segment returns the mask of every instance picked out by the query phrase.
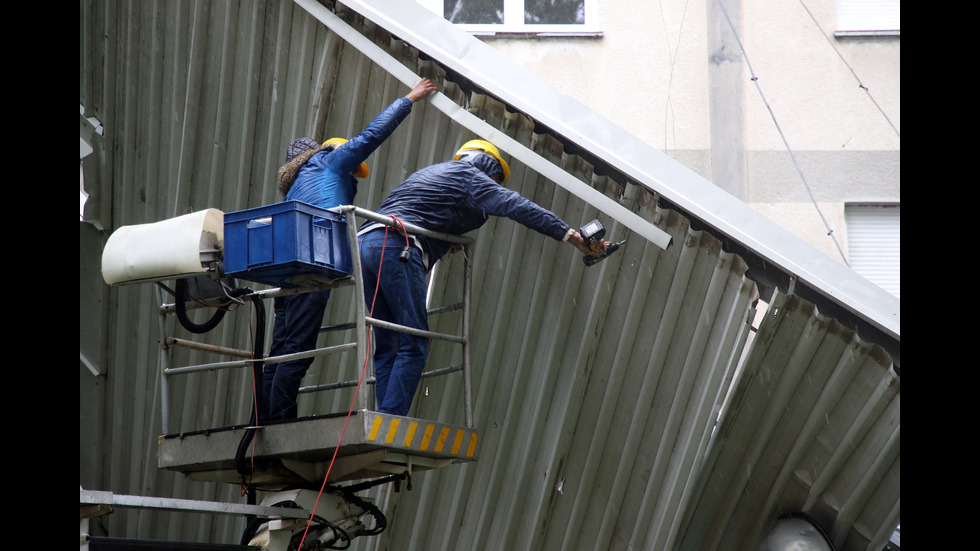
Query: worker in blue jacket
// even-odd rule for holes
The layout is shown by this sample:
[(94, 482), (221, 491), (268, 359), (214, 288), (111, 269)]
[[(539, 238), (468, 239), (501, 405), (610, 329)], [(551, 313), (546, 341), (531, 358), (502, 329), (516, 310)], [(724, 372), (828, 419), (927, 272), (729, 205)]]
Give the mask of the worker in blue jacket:
[[(510, 176), (510, 168), (495, 146), (483, 140), (471, 140), (462, 146), (451, 161), (430, 166), (413, 173), (384, 200), (376, 212), (432, 231), (460, 235), (482, 227), (491, 216), (506, 217), (556, 240), (572, 244), (584, 254), (597, 257), (598, 253), (589, 248), (579, 233), (556, 215), (501, 185)], [(398, 261), (405, 246), (405, 237), (385, 230), (386, 225), (369, 222), (359, 228), (358, 235), (366, 303), (374, 318), (417, 329), (428, 330), (426, 306), (426, 274), (452, 247), (452, 243), (419, 235), (411, 237), (411, 257), (405, 262)], [(427, 358), (428, 338), (376, 327), (374, 331), (375, 389), (379, 412), (400, 415), (408, 413)], [(604, 251), (608, 242), (600, 244)]]
[[(287, 149), (286, 163), (279, 169), (277, 177), (280, 191), (286, 201), (300, 201), (323, 209), (352, 204), (357, 190), (358, 178), (366, 178), (369, 170), (365, 161), (394, 131), (411, 111), (413, 105), (438, 89), (429, 79), (423, 78), (406, 96), (397, 99), (376, 117), (365, 130), (350, 139), (333, 138), (319, 145), (310, 138), (295, 139)], [(270, 356), (276, 356), (308, 351), (315, 348), (330, 291), (324, 290), (275, 298), (273, 332)], [(272, 421), (297, 418), (297, 399), (300, 383), (313, 361), (312, 357), (265, 365), (263, 373), (263, 396), (267, 407), (265, 421)]]

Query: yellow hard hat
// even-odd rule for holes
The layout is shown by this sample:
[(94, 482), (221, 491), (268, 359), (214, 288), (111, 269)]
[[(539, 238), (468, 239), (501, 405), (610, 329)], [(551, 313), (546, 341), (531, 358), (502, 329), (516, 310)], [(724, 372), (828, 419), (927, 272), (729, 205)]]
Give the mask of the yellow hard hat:
[(458, 160), (466, 150), (477, 150), (485, 152), (495, 158), (500, 164), (503, 170), (503, 179), (501, 183), (506, 182), (510, 175), (510, 169), (508, 164), (503, 159), (499, 153), (498, 149), (492, 144), (484, 140), (477, 139), (466, 142), (457, 152), (454, 157), (454, 160)]
[[(369, 173), (369, 166), (362, 162), (353, 173), (355, 177), (360, 178), (366, 178)], [(335, 137), (323, 142), (322, 146), (327, 146), (332, 144), (336, 144), (335, 148), (349, 141), (343, 138)]]

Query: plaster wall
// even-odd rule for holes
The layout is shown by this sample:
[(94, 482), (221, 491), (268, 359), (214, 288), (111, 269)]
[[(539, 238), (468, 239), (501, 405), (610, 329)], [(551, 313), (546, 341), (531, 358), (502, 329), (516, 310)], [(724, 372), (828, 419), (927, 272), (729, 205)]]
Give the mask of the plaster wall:
[(685, 0), (604, 0), (600, 6), (601, 37), (538, 37), (523, 35), (485, 37), (487, 44), (650, 145), (662, 151), (836, 259), (843, 260), (839, 247), (846, 251), (845, 202), (864, 200), (900, 202), (900, 37), (834, 37), (836, 1), (832, 0), (789, 4), (773, 0), (692, 2)]

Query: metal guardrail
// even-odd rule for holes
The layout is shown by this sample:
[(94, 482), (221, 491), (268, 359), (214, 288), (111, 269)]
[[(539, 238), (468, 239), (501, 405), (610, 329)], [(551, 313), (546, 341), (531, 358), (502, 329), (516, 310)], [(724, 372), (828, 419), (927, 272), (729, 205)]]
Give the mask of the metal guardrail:
[[(469, 345), (469, 317), (472, 288), (472, 268), (469, 255), (464, 254), (464, 282), (462, 303), (430, 309), (429, 315), (462, 309), (461, 333), (457, 335), (414, 329), (369, 317), (365, 300), (357, 300), (356, 322), (320, 329), (355, 329), (356, 342), (315, 349), (305, 352), (253, 359), (252, 352), (175, 338), (167, 334), (166, 316), (175, 312), (175, 304), (166, 303), (163, 289), (158, 286), (162, 335), (160, 356), (161, 374), (161, 404), (162, 426), (164, 434), (171, 433), (170, 418), (170, 377), (197, 372), (252, 367), (256, 362), (277, 363), (293, 359), (322, 356), (356, 349), (357, 357), (364, 358), (369, 355), (368, 327), (373, 326), (462, 344), (462, 365), (429, 370), (423, 373), (422, 377), (440, 376), (459, 371), (463, 372), (465, 423), (471, 429), (474, 425), (472, 403), (472, 384)], [(364, 297), (364, 289), (361, 275), (361, 261), (357, 239), (357, 217), (383, 224), (396, 231), (403, 227), (409, 234), (417, 234), (459, 244), (465, 248), (473, 243), (472, 238), (436, 232), (361, 208), (353, 206), (340, 206), (340, 210), (347, 218), (348, 243), (350, 247), (353, 277), (337, 281), (337, 286), (354, 284), (356, 297)], [(241, 359), (176, 367), (170, 366), (170, 351), (172, 347), (183, 347), (236, 357)], [(277, 288), (256, 291), (239, 298), (248, 299), (256, 296), (264, 300), (278, 296), (303, 293), (320, 289), (324, 286)], [(341, 381), (300, 388), (301, 393), (334, 390), (356, 386), (357, 381)], [(369, 409), (365, 392), (358, 395), (358, 406), (362, 409)], [(365, 381), (370, 384), (375, 380), (371, 376)]]

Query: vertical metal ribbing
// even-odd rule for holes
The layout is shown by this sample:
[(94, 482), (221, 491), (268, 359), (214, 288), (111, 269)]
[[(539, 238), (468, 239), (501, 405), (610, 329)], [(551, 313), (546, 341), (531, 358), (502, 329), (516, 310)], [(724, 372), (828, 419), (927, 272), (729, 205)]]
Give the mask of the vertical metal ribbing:
[(166, 320), (167, 313), (163, 307), (164, 301), (164, 292), (159, 284), (156, 288), (159, 301), (161, 305), (160, 310), (160, 328), (161, 332), (160, 353), (161, 403), (161, 426), (163, 434), (170, 434), (170, 421), (169, 416), (170, 412), (169, 401), (170, 392), (167, 371), (169, 368), (169, 359), (166, 328), (167, 318)]
[(472, 268), (467, 244), (463, 246), (464, 267), (464, 278), (462, 324), (462, 341), (463, 365), (464, 403), (465, 409), (465, 423), (468, 429), (474, 427), (471, 384), (470, 347), (469, 342), (469, 319), (472, 281)]

